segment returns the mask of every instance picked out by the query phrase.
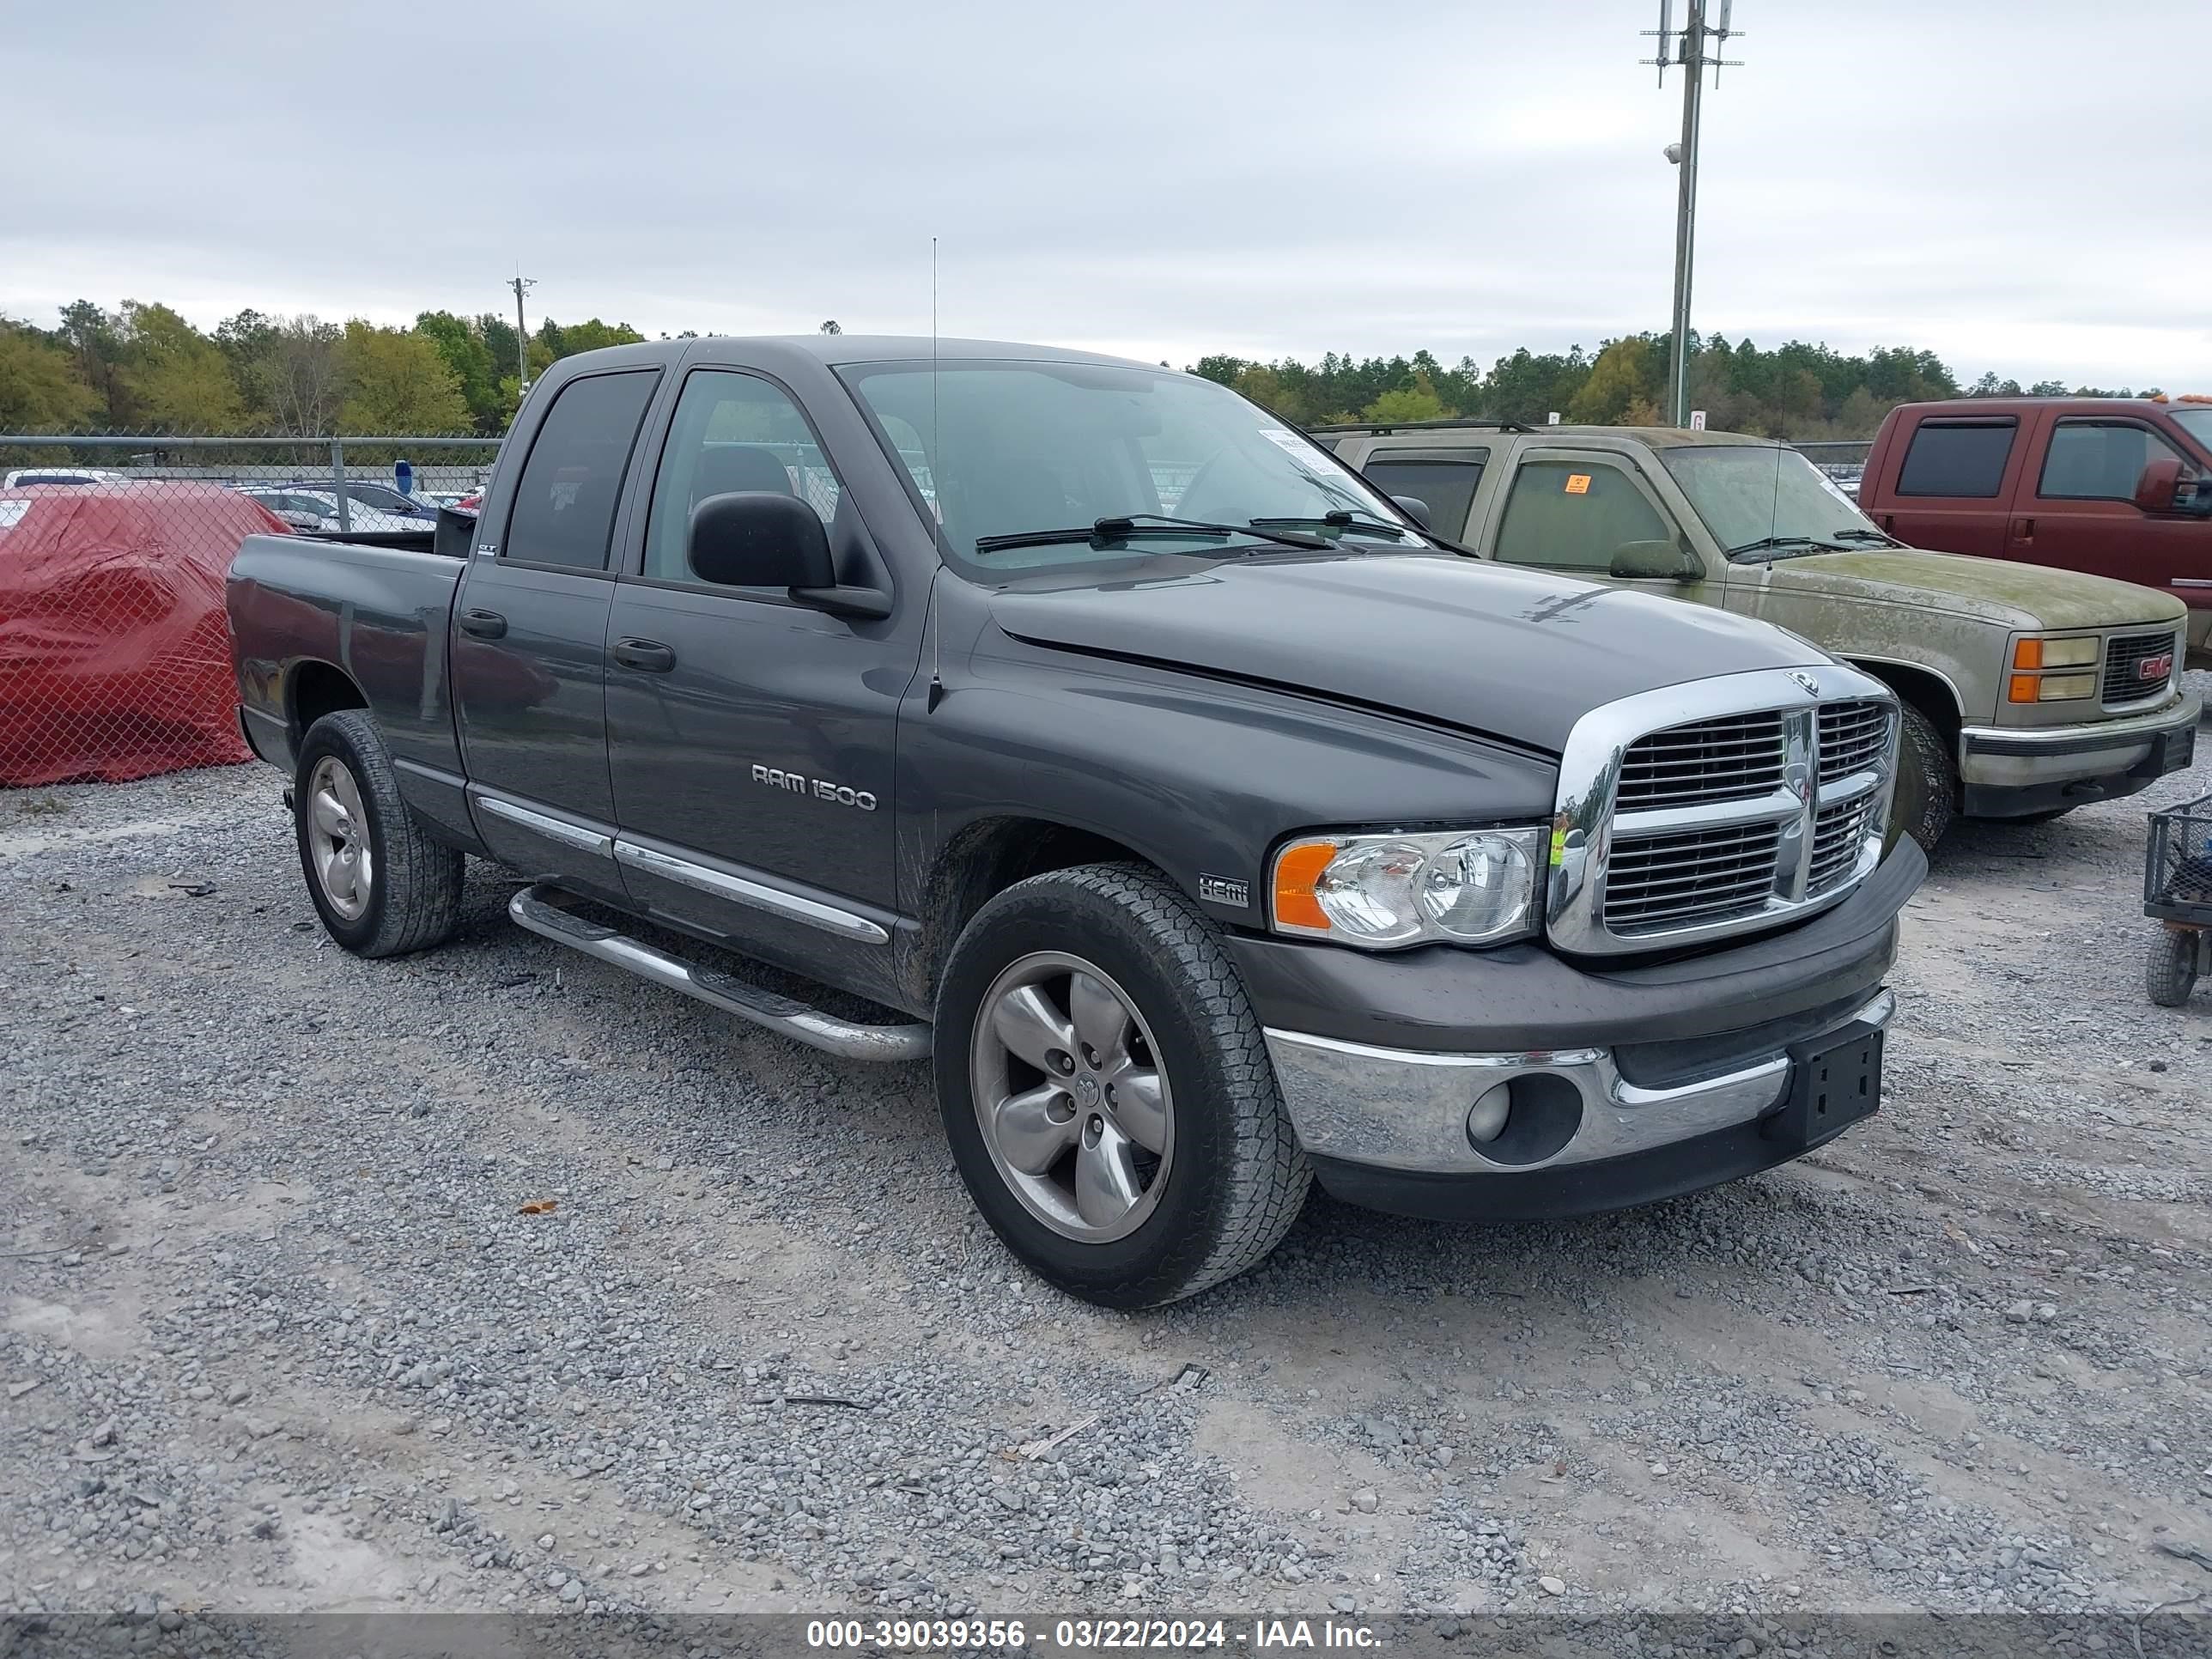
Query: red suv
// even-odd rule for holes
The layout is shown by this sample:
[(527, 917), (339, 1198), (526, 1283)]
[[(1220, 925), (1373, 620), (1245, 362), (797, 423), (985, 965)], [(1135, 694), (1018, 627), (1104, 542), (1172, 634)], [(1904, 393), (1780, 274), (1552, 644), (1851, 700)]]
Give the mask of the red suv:
[(2175, 398), (1981, 398), (1903, 405), (1890, 411), (1874, 442), (1859, 492), (1859, 506), (1886, 532), (1915, 546), (2079, 570), (2165, 590), (2190, 606), (2188, 666), (2212, 668), (2212, 397)]

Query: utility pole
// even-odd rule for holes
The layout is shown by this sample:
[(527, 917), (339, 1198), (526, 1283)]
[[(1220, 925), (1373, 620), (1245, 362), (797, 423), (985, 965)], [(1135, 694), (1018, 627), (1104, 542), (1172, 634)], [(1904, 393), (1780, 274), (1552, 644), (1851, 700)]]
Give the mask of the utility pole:
[[(1730, 28), (1731, 0), (1687, 0), (1685, 24), (1679, 34), (1671, 27), (1672, 0), (1660, 0), (1657, 56), (1644, 63), (1657, 65), (1659, 83), (1663, 87), (1665, 69), (1671, 64), (1682, 67), (1685, 82), (1681, 139), (1662, 152), (1679, 170), (1668, 404), (1668, 418), (1678, 428), (1689, 425), (1692, 285), (1702, 98), (1705, 70), (1712, 68), (1717, 86), (1721, 68), (1737, 64), (1719, 56), (1729, 39), (1740, 33)], [(1717, 25), (1707, 22), (1711, 7), (1717, 7)]]
[(519, 397), (527, 392), (529, 385), (527, 365), (527, 335), (524, 318), (524, 296), (526, 290), (536, 285), (536, 280), (523, 277), (518, 274), (509, 284), (514, 293), (517, 310)]

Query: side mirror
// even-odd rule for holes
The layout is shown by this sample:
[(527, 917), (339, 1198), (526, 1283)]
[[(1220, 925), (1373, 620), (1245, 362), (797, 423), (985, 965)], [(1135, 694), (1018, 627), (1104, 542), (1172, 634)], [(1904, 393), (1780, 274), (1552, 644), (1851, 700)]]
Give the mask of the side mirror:
[(798, 498), (775, 491), (739, 491), (708, 496), (694, 507), (689, 526), (688, 556), (693, 571), (703, 580), (724, 586), (784, 587), (792, 601), (837, 616), (872, 618), (889, 617), (892, 609), (890, 597), (872, 588), (837, 586), (827, 532), (817, 513)]
[(1410, 495), (1393, 495), (1389, 499), (1425, 531), (1433, 531), (1434, 527), (1431, 511), (1428, 504), (1420, 498)]
[(793, 495), (765, 491), (740, 491), (708, 496), (693, 508), (689, 525), (688, 557), (693, 571), (706, 582), (734, 586), (814, 587), (834, 583), (833, 562), (824, 526), (812, 509)]
[(2161, 514), (2175, 511), (2182, 476), (2182, 465), (2179, 459), (2169, 456), (2148, 461), (2140, 475), (2132, 497), (2136, 505), (2146, 513)]
[(1705, 573), (1701, 562), (1691, 550), (1669, 538), (1626, 542), (1616, 548), (1610, 561), (1609, 574), (1614, 578), (1688, 581), (1700, 579)]

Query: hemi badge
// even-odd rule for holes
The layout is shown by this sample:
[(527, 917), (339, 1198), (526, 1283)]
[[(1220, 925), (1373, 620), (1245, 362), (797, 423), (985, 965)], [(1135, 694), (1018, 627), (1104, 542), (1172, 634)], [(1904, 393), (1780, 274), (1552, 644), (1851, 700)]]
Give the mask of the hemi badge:
[(1249, 908), (1249, 889), (1248, 881), (1201, 873), (1199, 878), (1200, 897), (1207, 901), (1239, 908)]

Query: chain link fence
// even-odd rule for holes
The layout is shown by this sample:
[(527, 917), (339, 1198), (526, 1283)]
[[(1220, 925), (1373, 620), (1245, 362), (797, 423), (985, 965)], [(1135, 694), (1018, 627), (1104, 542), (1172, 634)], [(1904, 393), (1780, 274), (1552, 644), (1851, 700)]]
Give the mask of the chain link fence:
[(304, 532), (368, 536), (433, 530), (437, 509), (481, 491), (500, 440), (469, 437), (285, 438), (0, 434), (0, 788), (127, 779), (251, 758), (237, 728), (235, 681), (224, 608), (224, 580), (239, 544), (247, 534)]

